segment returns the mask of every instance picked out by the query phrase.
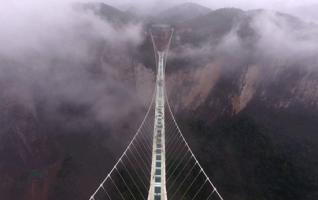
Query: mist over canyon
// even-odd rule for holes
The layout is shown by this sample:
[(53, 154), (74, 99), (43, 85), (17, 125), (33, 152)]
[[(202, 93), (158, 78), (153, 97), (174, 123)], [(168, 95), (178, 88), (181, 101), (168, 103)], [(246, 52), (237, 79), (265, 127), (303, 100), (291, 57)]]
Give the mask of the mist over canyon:
[(46, 200), (87, 199), (118, 158), (138, 127), (145, 113), (153, 91), (155, 76), (155, 61), (152, 44), (148, 32), (151, 24), (160, 23), (171, 24), (175, 30), (167, 65), (167, 92), (177, 119), (190, 145), (224, 197), (231, 200), (268, 199), (274, 200), (289, 199), (316, 200), (318, 196), (318, 136), (318, 25), (293, 15), (271, 10), (245, 10), (234, 8), (211, 9), (194, 3), (184, 3), (171, 7), (167, 6), (157, 13), (140, 15), (131, 9), (125, 11), (104, 3), (66, 1), (62, 3), (51, 1), (44, 3), (37, 1), (31, 4), (12, 1), (0, 7), (0, 83), (0, 198), (6, 200)]

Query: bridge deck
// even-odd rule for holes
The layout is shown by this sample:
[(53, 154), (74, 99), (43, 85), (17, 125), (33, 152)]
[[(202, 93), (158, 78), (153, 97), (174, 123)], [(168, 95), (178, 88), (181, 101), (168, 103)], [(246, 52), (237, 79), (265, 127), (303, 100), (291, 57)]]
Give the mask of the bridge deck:
[(165, 79), (164, 72), (164, 61), (166, 53), (164, 52), (158, 52), (158, 68), (156, 84), (156, 89), (155, 112), (154, 132), (153, 143), (152, 165), (151, 174), (151, 179), (150, 188), (148, 196), (148, 200), (166, 200), (167, 198), (166, 185), (166, 181), (165, 146), (165, 98), (164, 83)]

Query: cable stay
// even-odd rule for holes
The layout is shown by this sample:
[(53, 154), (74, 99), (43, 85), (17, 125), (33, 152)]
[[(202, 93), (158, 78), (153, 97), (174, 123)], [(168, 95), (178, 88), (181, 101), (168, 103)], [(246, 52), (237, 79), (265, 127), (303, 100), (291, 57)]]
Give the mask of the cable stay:
[(131, 199), (133, 200), (146, 199), (148, 192), (150, 181), (150, 170), (152, 151), (150, 148), (152, 145), (152, 137), (154, 122), (153, 123), (154, 113), (154, 106), (155, 92), (154, 92), (149, 106), (145, 116), (141, 124), (136, 133), (127, 147), (114, 166), (101, 183), (89, 199), (92, 200), (121, 199)]
[[(154, 36), (151, 31), (151, 37), (155, 54), (156, 66), (157, 72), (155, 88), (146, 114), (140, 126), (128, 146), (107, 175), (88, 200), (223, 200), (223, 198), (204, 170), (188, 144), (177, 123), (171, 108), (167, 95), (165, 83), (165, 71), (169, 48), (172, 40), (173, 30), (170, 26), (163, 25), (159, 25), (155, 28), (161, 28), (165, 30), (164, 34)], [(159, 41), (166, 37), (167, 42), (164, 46)]]
[(188, 199), (192, 200), (196, 199), (201, 200), (205, 199), (216, 200), (223, 200), (223, 198), (218, 191), (200, 164), (198, 160), (192, 151), (190, 147), (182, 133), (177, 123), (172, 111), (167, 95), (166, 96), (166, 118), (165, 118), (167, 127), (171, 127), (166, 131), (167, 143), (166, 151), (167, 157), (167, 182), (168, 198), (169, 200)]

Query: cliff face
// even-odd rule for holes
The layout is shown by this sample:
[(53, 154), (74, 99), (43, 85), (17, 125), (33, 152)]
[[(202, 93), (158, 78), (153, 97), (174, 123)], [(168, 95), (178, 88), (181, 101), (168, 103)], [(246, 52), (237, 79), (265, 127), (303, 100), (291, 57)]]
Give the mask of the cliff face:
[[(315, 125), (318, 121), (317, 92), (317, 60), (313, 55), (317, 48), (288, 45), (283, 47), (287, 41), (276, 32), (283, 32), (285, 37), (293, 37), (290, 41), (300, 44), (304, 42), (310, 44), (316, 41), (316, 37), (310, 36), (309, 32), (314, 31), (316, 27), (311, 27), (296, 19), (289, 16), (258, 11), (243, 12), (235, 10), (227, 10), (223, 12), (220, 10), (209, 15), (216, 17), (210, 21), (211, 26), (202, 28), (191, 28), (195, 23), (191, 22), (177, 26), (175, 44), (168, 67), (168, 93), (180, 124), (198, 156), (223, 192), (226, 199), (253, 199), (257, 198), (272, 199), (296, 199), (300, 198), (311, 199), (317, 198), (317, 194), (314, 189), (318, 186), (316, 165), (317, 159), (306, 160), (310, 158), (315, 158), (318, 154), (316, 133), (318, 129)], [(226, 26), (222, 26), (224, 21), (232, 22)], [(267, 35), (268, 30), (274, 31)], [(284, 30), (289, 30), (294, 32), (289, 33)], [(301, 51), (296, 50), (301, 47)]]
[[(196, 110), (199, 106), (203, 104), (206, 100), (216, 84), (216, 83), (220, 78), (221, 72), (221, 68), (219, 64), (215, 63), (210, 63), (198, 69), (194, 68), (180, 71), (174, 73), (167, 77), (168, 94), (177, 94), (175, 95), (169, 95), (173, 100), (174, 107), (177, 109), (184, 109), (191, 112)], [(182, 88), (182, 90), (179, 89)]]
[(168, 78), (169, 98), (182, 128), (191, 145), (201, 161), (220, 188), (226, 198), (237, 199), (271, 198), (275, 199), (296, 198), (304, 198), (303, 195), (309, 194), (305, 199), (314, 200), (316, 196), (315, 189), (318, 185), (317, 178), (318, 173), (316, 169), (318, 150), (316, 145), (318, 141), (316, 133), (318, 130), (316, 124), (318, 122), (317, 105), (316, 73), (313, 69), (308, 77), (307, 69), (290, 69), (267, 71), (267, 68), (257, 65), (250, 65), (229, 77), (218, 61), (218, 65), (214, 63), (192, 69), (182, 70), (171, 74)]
[[(240, 113), (252, 100), (262, 101), (269, 106), (277, 108), (288, 108), (298, 105), (317, 110), (317, 89), (315, 85), (317, 74), (316, 59), (313, 54), (317, 51), (315, 45), (311, 46), (317, 39), (312, 33), (317, 31), (316, 25), (310, 25), (290, 16), (278, 13), (272, 13), (260, 10), (244, 12), (236, 9), (221, 9), (176, 26), (176, 34), (172, 54), (168, 68), (171, 73), (168, 79), (170, 84), (169, 90), (175, 90), (172, 88), (183, 88), (182, 93), (187, 95), (179, 95), (179, 98), (174, 97), (179, 108), (184, 107), (185, 110), (191, 101), (194, 109), (206, 101), (219, 99), (221, 94), (215, 95), (216, 85), (226, 84), (230, 87), (223, 88), (230, 91), (223, 97), (228, 99), (231, 106), (232, 113)], [(206, 22), (204, 26), (198, 26), (199, 22)], [(289, 42), (296, 42), (295, 46), (287, 44)], [(214, 95), (213, 99), (208, 93)], [(283, 34), (287, 34), (285, 40)], [(197, 97), (197, 101), (192, 100)]]
[[(282, 69), (273, 69), (269, 72), (265, 66), (256, 65), (242, 66), (242, 71), (236, 71), (232, 77), (228, 78), (221, 62), (214, 62), (201, 66), (195, 67), (190, 69), (180, 70), (168, 76), (167, 80), (168, 92), (174, 101), (175, 109), (178, 111), (192, 111), (196, 110), (201, 106), (211, 105), (220, 99), (222, 94), (217, 93), (218, 87), (222, 82), (229, 85), (230, 92), (225, 94), (224, 98), (228, 99), (228, 104), (229, 112), (233, 115), (238, 114), (255, 101), (257, 101), (273, 109), (287, 110), (297, 107), (314, 111), (317, 110), (317, 73), (316, 69), (292, 69), (288, 68)], [(223, 113), (215, 113), (217, 116)]]

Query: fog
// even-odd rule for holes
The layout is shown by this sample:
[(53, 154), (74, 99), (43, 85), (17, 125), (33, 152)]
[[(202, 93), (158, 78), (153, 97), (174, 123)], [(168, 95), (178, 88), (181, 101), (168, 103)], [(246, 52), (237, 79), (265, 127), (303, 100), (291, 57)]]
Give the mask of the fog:
[[(144, 40), (140, 23), (129, 24), (119, 29), (90, 11), (78, 10), (74, 4), (80, 2), (94, 2), (72, 0), (60, 1), (50, 0), (44, 2), (40, 0), (29, 0), (21, 1), (15, 0), (13, 1), (3, 2), (0, 8), (0, 21), (2, 25), (0, 33), (0, 76), (2, 91), (2, 95), (10, 99), (17, 99), (31, 109), (34, 109), (34, 99), (39, 96), (49, 103), (48, 109), (56, 110), (60, 103), (65, 101), (88, 105), (96, 117), (104, 120), (117, 113), (127, 113), (132, 104), (137, 103), (131, 100), (122, 103), (127, 106), (118, 105), (118, 99), (113, 95), (108, 95), (104, 92), (111, 89), (129, 96), (133, 96), (130, 90), (117, 79), (115, 74), (118, 73), (116, 64), (96, 63), (96, 60), (102, 60), (102, 57), (108, 54), (115, 55), (119, 54), (128, 55), (127, 47), (135, 48)], [(317, 30), (313, 28), (296, 30), (272, 12), (268, 11), (253, 19), (252, 26), (259, 36), (259, 40), (254, 45), (258, 53), (265, 59), (304, 59), (314, 56), (317, 52)], [(180, 55), (174, 56), (185, 56), (208, 55), (212, 52), (231, 56), (236, 55), (237, 59), (243, 59), (250, 54), (246, 50), (237, 32), (238, 27), (234, 27), (222, 40), (217, 46), (208, 43), (201, 47), (189, 48)], [(311, 5), (314, 1), (287, 1), (277, 0), (252, 2), (243, 0), (237, 1), (214, 2), (201, 0), (196, 2), (211, 8), (226, 7), (237, 7), (245, 9), (265, 8), (269, 9), (284, 10), (299, 6)], [(157, 12), (174, 4), (182, 3), (186, 1), (131, 1), (127, 0), (119, 1), (109, 1), (104, 2), (126, 9), (132, 6), (146, 13), (149, 8), (157, 8)], [(102, 77), (92, 77), (88, 70), (94, 64), (102, 66)], [(121, 65), (129, 65), (129, 57)]]
[[(35, 113), (36, 105), (39, 101), (45, 102), (45, 110), (50, 113), (51, 117), (62, 118), (57, 111), (63, 102), (88, 107), (89, 112), (93, 119), (102, 122), (127, 114), (137, 102), (133, 99), (122, 98), (123, 96), (134, 97), (132, 92), (118, 78), (116, 74), (121, 66), (115, 66), (104, 61), (103, 57), (108, 54), (114, 55), (121, 54), (128, 54), (127, 47), (133, 48), (143, 40), (140, 24), (129, 24), (121, 28), (116, 28), (110, 23), (90, 11), (77, 8), (73, 1), (53, 1), (27, 0), (23, 1), (14, 1), (2, 2), (0, 9), (0, 21), (1, 25), (0, 34), (0, 69), (1, 95), (3, 102), (7, 101), (12, 103), (21, 105)], [(123, 66), (129, 61), (129, 57), (121, 61)], [(101, 71), (97, 73), (90, 73), (95, 68)], [(108, 91), (115, 91), (110, 95)]]
[[(281, 15), (272, 11), (264, 11), (251, 18), (250, 27), (254, 32), (254, 38), (248, 38), (242, 39), (239, 33), (240, 23), (231, 30), (230, 33), (225, 36), (216, 48), (221, 50), (221, 52), (232, 52), (231, 55), (236, 54), (243, 57), (252, 55), (257, 56), (257, 59), (261, 59), (268, 62), (278, 61), (282, 61), (284, 62), (289, 61), (289, 63), (307, 60), (309, 62), (314, 59), (318, 52), (318, 27), (314, 25), (312, 26), (296, 19)], [(240, 54), (242, 53), (251, 47), (249, 54)]]
[[(91, 11), (78, 9), (74, 4), (80, 2), (95, 2), (85, 0), (81, 1), (73, 0), (60, 1), (50, 0), (44, 2), (40, 0), (12, 0), (14, 1), (3, 2), (0, 8), (0, 21), (1, 25), (0, 36), (0, 78), (2, 91), (1, 96), (9, 99), (14, 99), (30, 109), (35, 110), (35, 98), (43, 98), (48, 104), (47, 108), (53, 111), (57, 110), (61, 102), (75, 102), (81, 105), (87, 105), (95, 117), (102, 121), (114, 117), (114, 113), (127, 113), (132, 106), (139, 103), (131, 99), (123, 101), (122, 95), (134, 96), (133, 92), (117, 78), (118, 68), (130, 65), (131, 60), (129, 51), (137, 47), (144, 39), (142, 25), (137, 23), (131, 23), (120, 28), (116, 27), (111, 23), (98, 16)], [(253, 53), (263, 58), (272, 60), (283, 59), (299, 60), (314, 56), (318, 52), (317, 39), (317, 28), (308, 28), (296, 29), (271, 11), (267, 11), (252, 20), (251, 26), (260, 37), (254, 45), (257, 50)], [(238, 25), (227, 34), (217, 46), (208, 43), (198, 48), (189, 47), (180, 55), (173, 55), (179, 57), (200, 55), (219, 54), (231, 56), (241, 60), (251, 55), (247, 50), (238, 34)], [(311, 5), (314, 1), (286, 1), (278, 0), (250, 2), (245, 0), (235, 1), (212, 1), (201, 0), (196, 2), (213, 9), (221, 7), (238, 7), (244, 9), (267, 8), (265, 9), (286, 10), (300, 6)], [(145, 13), (155, 10), (149, 8), (156, 8), (157, 12), (175, 4), (187, 1), (131, 1), (127, 0), (119, 1), (105, 0), (105, 2), (123, 9), (129, 9), (131, 5), (136, 9)], [(103, 60), (104, 55), (113, 59), (120, 54), (127, 55), (125, 59), (121, 59), (121, 63), (108, 63)], [(102, 69), (98, 78), (92, 76), (89, 69), (96, 64)], [(117, 95), (108, 95), (106, 90), (117, 91)]]
[(289, 21), (274, 14), (276, 13), (266, 12), (259, 16), (254, 20), (253, 24), (253, 28), (257, 30), (260, 36), (260, 40), (257, 44), (258, 49), (261, 50), (264, 56), (276, 59), (300, 59), (313, 58), (317, 55), (318, 51), (318, 30), (316, 26), (311, 26), (301, 27), (297, 28), (287, 22)]
[[(128, 140), (135, 130), (131, 126), (139, 126), (138, 119), (144, 117), (137, 111), (145, 111), (145, 106), (136, 93), (137, 84), (147, 88), (151, 88), (152, 75), (151, 66), (143, 66), (151, 60), (152, 48), (145, 45), (146, 34), (142, 22), (132, 20), (123, 24), (111, 21), (98, 15), (92, 8), (88, 8), (79, 3), (96, 2), (94, 0), (12, 0), (2, 2), (0, 8), (0, 155), (0, 170), (2, 177), (7, 176), (8, 183), (3, 183), (0, 189), (0, 196), (6, 199), (19, 199), (28, 193), (27, 188), (31, 188), (42, 179), (34, 178), (29, 175), (35, 169), (52, 169), (56, 167), (52, 180), (45, 180), (50, 192), (63, 197), (54, 199), (70, 199), (70, 194), (81, 198), (91, 192), (91, 188), (105, 172), (105, 166), (109, 167), (122, 150)], [(212, 9), (227, 7), (237, 7), (245, 10), (263, 8), (267, 10), (248, 19), (246, 14), (224, 33), (216, 39), (208, 30), (203, 43), (196, 46), (195, 36), (180, 31), (180, 37), (195, 37), (187, 44), (182, 43), (172, 47), (169, 59), (185, 59), (186, 64), (193, 66), (197, 62), (212, 62), (221, 60), (232, 69), (236, 67), (245, 67), (247, 62), (264, 67), (296, 66), (303, 68), (311, 66), (316, 68), (318, 51), (318, 29), (315, 25), (277, 14), (272, 9), (295, 14), (298, 7), (314, 5), (314, 0), (301, 1), (291, 0), (267, 0), (257, 1), (241, 0), (217, 1), (200, 0), (194, 1)], [(144, 0), (100, 0), (123, 10), (142, 15), (150, 14), (155, 15), (168, 7), (187, 1), (181, 0), (170, 1)], [(38, 135), (46, 136), (56, 132), (66, 137), (51, 136), (44, 139)], [(141, 76), (135, 75), (136, 68), (142, 68)], [(176, 81), (192, 82), (181, 76)], [(78, 133), (79, 137), (74, 137), (68, 133)], [(182, 97), (181, 89), (175, 94)], [(228, 97), (227, 91), (221, 88), (223, 93)], [(79, 190), (66, 191), (73, 187)], [(16, 134), (18, 127), (22, 133)], [(33, 126), (34, 121), (41, 123)], [(202, 30), (199, 28), (190, 33)], [(44, 189), (40, 187), (33, 191)], [(16, 189), (17, 184), (21, 185)]]
[(200, 45), (196, 45), (186, 44), (172, 53), (172, 57), (180, 59), (195, 57), (199, 60), (213, 58), (217, 59), (221, 58), (230, 63), (235, 67), (243, 63), (255, 62), (265, 66), (276, 65), (297, 65), (303, 68), (304, 64), (316, 68), (318, 49), (318, 26), (307, 22), (289, 15), (282, 14), (269, 10), (265, 10), (260, 12), (252, 12), (246, 13), (250, 18), (242, 17), (220, 38), (211, 37)]

